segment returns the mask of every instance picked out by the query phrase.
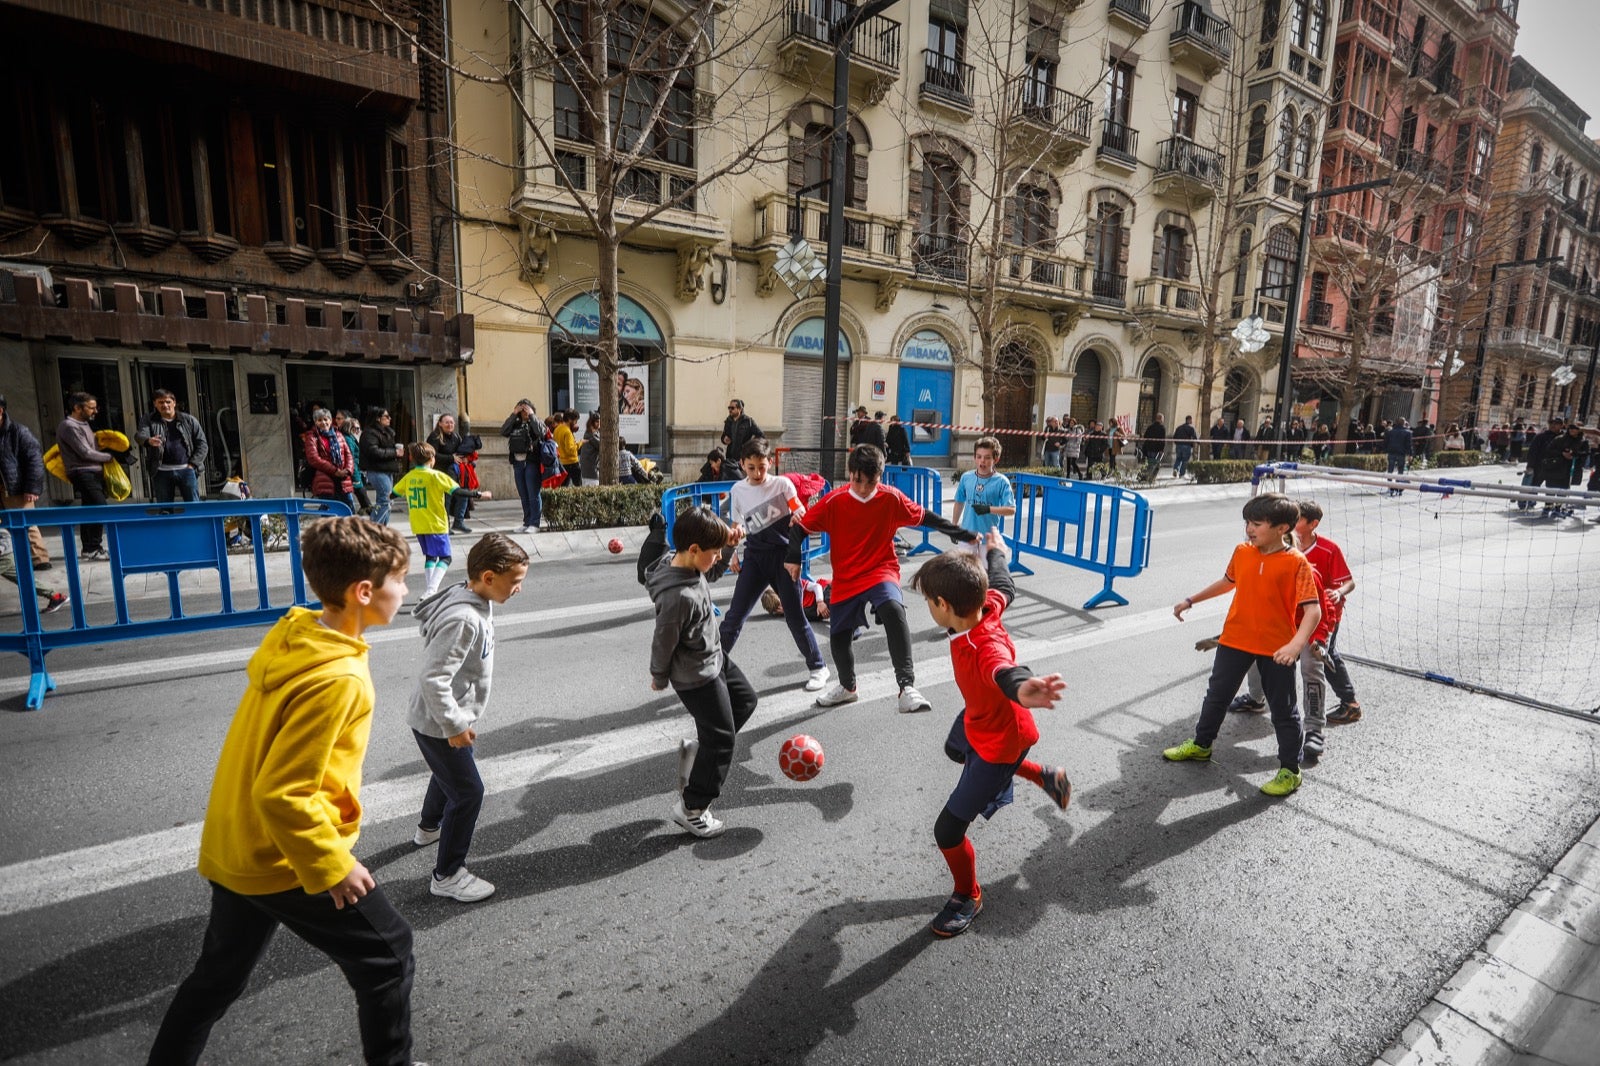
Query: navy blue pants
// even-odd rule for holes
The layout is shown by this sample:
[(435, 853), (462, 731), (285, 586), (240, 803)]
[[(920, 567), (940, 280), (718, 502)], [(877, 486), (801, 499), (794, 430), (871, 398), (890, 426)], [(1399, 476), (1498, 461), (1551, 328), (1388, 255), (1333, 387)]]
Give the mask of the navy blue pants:
[(540, 464), (533, 460), (517, 461), (513, 460), (512, 464), (515, 485), (522, 504), (523, 524), (536, 529), (542, 517), (542, 483)]
[(1296, 666), (1277, 664), (1270, 655), (1257, 655), (1224, 645), (1217, 648), (1212, 672), (1193, 739), (1201, 747), (1211, 747), (1227, 714), (1227, 707), (1239, 690), (1252, 664), (1257, 665), (1276, 735), (1280, 765), (1298, 772), (1304, 737), (1296, 690)]
[(769, 587), (777, 594), (784, 612), (784, 618), (796, 646), (809, 669), (820, 670), (825, 664), (813, 631), (803, 609), (798, 582), (790, 576), (784, 565), (786, 549), (752, 546), (747, 548), (731, 602), (720, 623), (720, 640), (725, 655), (731, 653), (739, 637), (744, 623), (759, 601), (762, 592)]
[(484, 796), (484, 787), (477, 769), (473, 747), (454, 748), (447, 740), (424, 735), (413, 729), (413, 734), (425, 761), (432, 772), (419, 818), (419, 826), (440, 831), (434, 875), (442, 880), (453, 875), (465, 864)]

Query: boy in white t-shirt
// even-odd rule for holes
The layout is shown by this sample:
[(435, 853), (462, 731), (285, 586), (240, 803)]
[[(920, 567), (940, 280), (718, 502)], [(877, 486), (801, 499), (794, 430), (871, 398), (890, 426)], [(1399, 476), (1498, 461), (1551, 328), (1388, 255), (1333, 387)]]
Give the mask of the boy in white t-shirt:
[(996, 437), (986, 436), (978, 439), (974, 447), (975, 470), (967, 471), (960, 480), (955, 494), (954, 521), (962, 528), (982, 536), (993, 530), (1001, 530), (1002, 519), (1015, 513), (1015, 499), (1009, 480), (994, 469), (1002, 454), (1002, 448)]
[(771, 449), (765, 438), (756, 438), (746, 444), (739, 462), (746, 478), (734, 484), (730, 494), (733, 543), (744, 542), (744, 554), (732, 601), (721, 620), (720, 638), (724, 653), (731, 653), (746, 619), (760, 601), (761, 593), (768, 588), (777, 595), (794, 642), (809, 670), (805, 691), (820, 691), (831, 677), (804, 612), (798, 583), (785, 568), (792, 517), (805, 511), (792, 480), (771, 474)]

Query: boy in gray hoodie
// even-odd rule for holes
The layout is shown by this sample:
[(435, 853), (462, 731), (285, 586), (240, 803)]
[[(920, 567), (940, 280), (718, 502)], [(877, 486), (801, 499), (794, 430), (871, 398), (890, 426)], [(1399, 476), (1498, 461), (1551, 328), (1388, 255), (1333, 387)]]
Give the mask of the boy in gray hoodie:
[(708, 508), (695, 508), (678, 515), (672, 526), (673, 555), (663, 557), (647, 572), (646, 585), (656, 609), (656, 625), (652, 643), (650, 667), (652, 690), (661, 691), (671, 685), (697, 724), (698, 741), (683, 741), (680, 747), (680, 793), (671, 812), (672, 819), (688, 833), (703, 838), (721, 835), (726, 826), (708, 810), (719, 795), (732, 761), (737, 734), (756, 708), (757, 695), (745, 676), (724, 654), (706, 580), (707, 572), (725, 563), (731, 533), (726, 523)]
[(489, 532), (474, 545), (467, 558), (468, 582), (444, 588), (422, 600), (414, 610), (425, 645), (423, 666), (407, 719), (431, 775), (413, 842), (419, 847), (439, 842), (439, 850), (429, 892), (462, 902), (476, 902), (493, 894), (494, 885), (470, 873), (465, 864), (484, 792), (472, 749), (489, 695), (494, 651), (493, 604), (502, 604), (519, 592), (528, 570), (528, 554), (507, 536)]

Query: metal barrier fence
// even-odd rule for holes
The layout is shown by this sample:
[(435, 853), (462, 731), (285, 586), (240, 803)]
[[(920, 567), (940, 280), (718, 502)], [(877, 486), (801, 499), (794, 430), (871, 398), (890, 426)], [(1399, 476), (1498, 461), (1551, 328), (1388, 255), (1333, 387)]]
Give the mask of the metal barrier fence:
[(1152, 533), (1152, 518), (1148, 501), (1140, 494), (1120, 487), (1030, 474), (1011, 475), (1017, 507), (1007, 539), (1012, 551), (1011, 571), (1028, 574), (1033, 572), (1021, 562), (1026, 553), (1103, 575), (1104, 587), (1083, 605), (1086, 610), (1109, 604), (1126, 605), (1128, 600), (1113, 590), (1114, 578), (1136, 576), (1148, 566)]
[[(684, 508), (708, 505), (731, 525), (735, 523), (730, 510), (730, 492), (736, 481), (726, 481), (673, 486), (662, 493), (660, 509), (666, 524), (666, 537), (669, 550), (674, 550), (671, 531), (674, 517)], [(803, 556), (803, 577), (809, 577), (811, 560), (828, 553), (829, 539), (826, 534), (806, 538)], [(821, 495), (830, 490), (831, 486), (825, 480)]]
[[(301, 519), (349, 515), (344, 503), (303, 499), (254, 499), (220, 502), (123, 505), (0, 511), (0, 528), (12, 537), (22, 618), (21, 632), (0, 633), (0, 650), (27, 655), (32, 673), (26, 707), (37, 710), (56, 685), (45, 668), (45, 655), (54, 649), (263, 624), (276, 621), (289, 606), (316, 606), (307, 595), (299, 554)], [(31, 527), (58, 528), (62, 543), (62, 561), (70, 602), (70, 626), (46, 629), (39, 605), (26, 531)], [(111, 622), (91, 624), (84, 600), (84, 583), (75, 534), (82, 525), (103, 525), (115, 614)], [(236, 606), (229, 570), (229, 523), (248, 522), (253, 558), (255, 607)], [(273, 516), (283, 517), (292, 594), (290, 602), (273, 604), (268, 583), (263, 520)], [(131, 618), (124, 580), (129, 575), (166, 574), (169, 618), (137, 621)], [(214, 612), (186, 613), (177, 575), (188, 570), (216, 570), (219, 576), (220, 608)]]
[[(936, 470), (921, 467), (894, 465), (885, 467), (881, 482), (898, 490), (927, 511), (942, 515), (944, 506), (942, 477)], [(921, 541), (907, 552), (907, 556), (923, 553), (937, 553), (942, 550), (929, 541), (933, 531), (920, 527)]]

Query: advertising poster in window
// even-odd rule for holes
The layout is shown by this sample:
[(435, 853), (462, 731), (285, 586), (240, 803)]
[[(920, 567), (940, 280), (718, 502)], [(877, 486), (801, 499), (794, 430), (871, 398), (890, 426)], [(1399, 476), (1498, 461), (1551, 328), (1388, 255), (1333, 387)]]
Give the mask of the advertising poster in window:
[[(649, 370), (648, 364), (620, 364), (617, 376), (619, 435), (634, 451), (650, 443), (648, 402)], [(574, 408), (583, 416), (598, 410), (600, 402), (598, 376), (586, 366), (568, 364), (568, 382)]]

